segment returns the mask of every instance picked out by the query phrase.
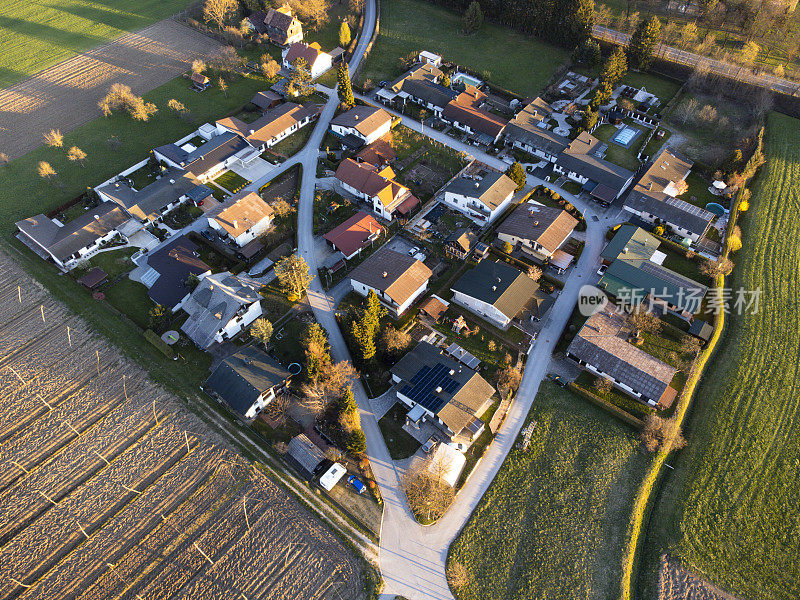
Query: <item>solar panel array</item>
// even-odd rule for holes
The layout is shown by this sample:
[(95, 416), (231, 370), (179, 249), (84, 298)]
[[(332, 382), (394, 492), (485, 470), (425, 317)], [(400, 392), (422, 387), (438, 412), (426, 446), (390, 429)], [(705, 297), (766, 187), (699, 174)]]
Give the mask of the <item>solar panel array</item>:
[(671, 197), (664, 200), (668, 203), (689, 214), (699, 216), (706, 219), (713, 218), (714, 214), (707, 210), (680, 199)]
[(441, 387), (443, 392), (452, 393), (458, 389), (458, 383), (449, 376), (449, 369), (441, 363), (437, 363), (432, 367), (425, 365), (410, 379), (410, 385), (405, 385), (399, 392), (405, 396), (435, 414), (448, 402), (437, 394), (436, 389)]
[(655, 275), (666, 283), (674, 285), (678, 287), (689, 289), (701, 289), (701, 286), (694, 281), (670, 270), (660, 265), (650, 262), (644, 262), (640, 267), (642, 271)]

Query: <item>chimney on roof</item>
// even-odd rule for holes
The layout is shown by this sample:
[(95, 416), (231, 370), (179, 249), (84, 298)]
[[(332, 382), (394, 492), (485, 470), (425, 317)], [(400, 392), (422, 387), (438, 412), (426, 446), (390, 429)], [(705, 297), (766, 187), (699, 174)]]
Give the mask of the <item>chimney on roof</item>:
[(496, 291), (497, 287), (496, 285), (493, 285), (492, 288), (493, 291)]
[(441, 393), (443, 388), (440, 386), (439, 385), (436, 389), (436, 394)]
[(627, 253), (628, 252), (628, 248), (626, 245), (623, 250), (623, 253)]
[(454, 369), (450, 369), (449, 371), (449, 375), (454, 375), (455, 371)]
[(175, 184), (175, 180), (174, 179), (170, 179), (169, 182), (172, 186), (173, 185)]
[(479, 188), (480, 184), (479, 181), (476, 181), (475, 183), (475, 187), (476, 189)]
[(537, 220), (533, 222), (534, 227), (535, 227), (539, 225), (539, 221)]
[(254, 130), (252, 129), (249, 130), (249, 135), (253, 135), (254, 134)]
[(648, 183), (648, 191), (652, 191), (652, 187), (653, 183), (654, 182), (650, 181)]
[(354, 115), (354, 120), (357, 121), (359, 120), (359, 115), (357, 114)]
[(382, 276), (384, 278), (386, 278), (388, 275), (387, 271), (383, 271)]

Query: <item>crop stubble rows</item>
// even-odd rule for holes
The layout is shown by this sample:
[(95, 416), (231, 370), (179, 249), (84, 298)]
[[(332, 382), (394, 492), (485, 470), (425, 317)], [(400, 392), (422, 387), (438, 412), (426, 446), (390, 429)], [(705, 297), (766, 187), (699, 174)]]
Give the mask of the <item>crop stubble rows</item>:
[(178, 406), (174, 399), (148, 381), (143, 372), (90, 333), (81, 321), (50, 299), (42, 287), (26, 277), (5, 255), (0, 254), (0, 537), (0, 600), (67, 598), (225, 598), (239, 596), (281, 598), (352, 598), (361, 595), (361, 567), (356, 557), (289, 496), (241, 458), (221, 446), (220, 440)]

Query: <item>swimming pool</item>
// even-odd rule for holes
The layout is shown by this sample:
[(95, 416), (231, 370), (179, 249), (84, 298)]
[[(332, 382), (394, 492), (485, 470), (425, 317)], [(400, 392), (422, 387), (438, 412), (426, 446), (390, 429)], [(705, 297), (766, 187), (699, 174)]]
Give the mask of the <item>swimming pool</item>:
[(628, 127), (624, 127), (615, 134), (611, 141), (624, 147), (629, 147), (641, 132), (639, 129)]
[(465, 73), (457, 72), (452, 76), (451, 81), (454, 84), (458, 82), (462, 82), (466, 86), (471, 85), (476, 87), (480, 87), (483, 82), (476, 78)]

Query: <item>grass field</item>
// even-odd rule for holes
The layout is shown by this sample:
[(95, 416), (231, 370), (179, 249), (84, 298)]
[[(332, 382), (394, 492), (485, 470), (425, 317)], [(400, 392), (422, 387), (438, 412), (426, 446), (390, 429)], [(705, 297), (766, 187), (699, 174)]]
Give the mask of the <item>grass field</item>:
[(4, 52), (0, 56), (0, 87), (7, 87), (39, 71), (69, 58), (83, 51), (113, 39), (127, 32), (141, 29), (152, 23), (185, 9), (190, 3), (186, 0), (139, 0), (135, 3), (118, 0), (105, 0), (101, 2), (86, 0), (63, 0), (59, 2), (21, 2), (17, 0), (0, 0), (0, 45)]
[(609, 599), (617, 597), (620, 573), (619, 557), (633, 497), (649, 460), (638, 447), (635, 431), (586, 401), (553, 384), (543, 383), (527, 420), (537, 421), (527, 452), (515, 446), (509, 454), (494, 481), (459, 537), (451, 547), (450, 563), (459, 562), (470, 572), (470, 583), (456, 595), (461, 600), (490, 598), (505, 599)]
[(474, 36), (461, 35), (461, 16), (420, 0), (392, 0), (381, 4), (380, 32), (377, 41), (360, 74), (360, 80), (370, 79), (376, 84), (382, 80), (392, 79), (402, 72), (398, 59), (413, 51), (426, 50), (442, 54), (444, 59), (473, 69), (495, 84), (524, 96), (537, 95), (559, 65), (567, 60), (569, 54), (564, 50), (493, 24), (485, 22), (481, 30)]
[[(178, 78), (144, 95), (145, 100), (156, 103), (160, 110), (147, 123), (138, 122), (123, 114), (97, 119), (69, 133), (64, 135), (64, 149), (42, 147), (12, 161), (8, 166), (0, 168), (0, 224), (7, 235), (11, 233), (14, 222), (40, 212), (46, 212), (62, 204), (91, 187), (95, 186), (130, 166), (146, 158), (150, 150), (156, 146), (175, 141), (191, 132), (204, 122), (216, 120), (237, 109), (248, 101), (256, 91), (264, 89), (265, 79), (255, 75), (251, 77), (240, 77), (230, 82), (227, 97), (214, 86), (201, 94), (191, 91), (186, 79)], [(175, 118), (167, 108), (167, 102), (173, 98), (179, 100), (189, 109), (194, 120), (191, 123)], [(38, 161), (49, 161), (58, 174), (58, 182), (48, 183), (38, 177), (36, 172)], [(85, 168), (68, 160), (65, 149), (75, 144), (87, 153)], [(122, 143), (117, 151), (113, 151), (107, 142), (113, 135)]]
[(692, 418), (686, 432), (689, 445), (675, 460), (675, 472), (664, 483), (646, 543), (645, 577), (640, 577), (641, 597), (654, 597), (655, 563), (662, 552), (668, 550), (690, 568), (730, 592), (752, 600), (800, 598), (800, 531), (797, 527), (800, 511), (797, 482), (800, 477), (800, 439), (797, 434), (800, 377), (798, 373), (800, 326), (795, 309), (800, 286), (796, 273), (800, 252), (796, 241), (800, 232), (798, 209), (800, 198), (800, 150), (795, 143), (800, 133), (800, 121), (774, 113), (768, 120), (766, 139), (768, 161), (755, 186), (750, 210), (741, 220), (745, 240), (729, 288), (763, 289), (758, 313), (729, 317), (730, 327), (697, 394)]

